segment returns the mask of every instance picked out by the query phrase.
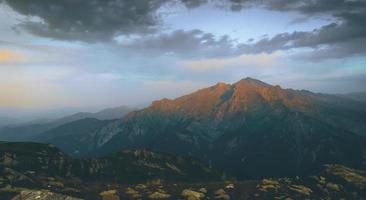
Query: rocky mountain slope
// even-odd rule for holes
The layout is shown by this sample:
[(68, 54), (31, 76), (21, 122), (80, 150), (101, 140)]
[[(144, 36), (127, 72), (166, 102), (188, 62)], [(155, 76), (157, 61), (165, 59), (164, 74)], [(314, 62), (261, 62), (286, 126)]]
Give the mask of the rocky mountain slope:
[(77, 120), (76, 121), (62, 125), (54, 129), (49, 130), (31, 139), (38, 142), (44, 142), (53, 144), (62, 148), (64, 152), (75, 157), (78, 157), (90, 155), (92, 154), (89, 152), (93, 150), (93, 146), (90, 145), (89, 137), (95, 132), (99, 129), (111, 122), (114, 120), (100, 120), (92, 118), (87, 118), (83, 119)]
[(24, 143), (20, 142), (16, 143), (2, 142), (0, 145), (0, 167), (6, 171), (13, 170), (27, 173), (42, 177), (58, 177), (70, 179), (77, 179), (85, 181), (114, 182), (120, 183), (142, 181), (157, 178), (168, 180), (181, 181), (193, 181), (218, 180), (221, 178), (219, 174), (206, 166), (197, 160), (192, 158), (154, 152), (142, 149), (136, 150), (127, 150), (115, 153), (104, 157), (89, 159), (75, 159), (68, 156), (52, 145), (33, 143)]
[(219, 83), (213, 86), (172, 100), (164, 99), (154, 102), (148, 107), (142, 110), (133, 112), (119, 120), (109, 121), (101, 121), (93, 119), (81, 120), (52, 129), (33, 140), (53, 143), (66, 152), (76, 156), (99, 156), (126, 149), (146, 148), (158, 151), (193, 156), (240, 179), (251, 178), (258, 178), (272, 176), (279, 177), (311, 174), (321, 168), (325, 164), (341, 164), (361, 169), (366, 169), (366, 103), (326, 94), (319, 94), (301, 90), (283, 89), (278, 86), (273, 86), (255, 79), (247, 78), (232, 84)]
[[(326, 165), (310, 176), (273, 178), (245, 181), (226, 180), (222, 181), (212, 181), (216, 174), (205, 170), (200, 172), (202, 165), (197, 163), (193, 164), (191, 159), (185, 158), (178, 158), (171, 155), (160, 154), (144, 150), (127, 151), (96, 160), (74, 160), (66, 156), (53, 146), (33, 143), (0, 143), (0, 199), (7, 200), (32, 200), (36, 199), (43, 200), (112, 200), (163, 199), (174, 200), (178, 199), (193, 200), (219, 199), (223, 200), (236, 199), (272, 199), (364, 199), (366, 195), (366, 172), (353, 169), (340, 165)], [(209, 175), (210, 179), (203, 178), (202, 174)], [(190, 177), (189, 182), (181, 177)], [(119, 169), (117, 173), (113, 169)]]
[(216, 85), (173, 100), (165, 99), (153, 102), (148, 108), (129, 114), (121, 120), (115, 121), (99, 129), (88, 139), (95, 147), (94, 153), (104, 154), (122, 149), (144, 147), (165, 152), (170, 152), (193, 155), (240, 178), (253, 178), (271, 176), (283, 176), (308, 174), (319, 169), (325, 163), (338, 163), (362, 169), (366, 169), (366, 141), (363, 137), (366, 123), (366, 104), (334, 96), (281, 88), (267, 84), (255, 79), (247, 78), (233, 84), (220, 83)]

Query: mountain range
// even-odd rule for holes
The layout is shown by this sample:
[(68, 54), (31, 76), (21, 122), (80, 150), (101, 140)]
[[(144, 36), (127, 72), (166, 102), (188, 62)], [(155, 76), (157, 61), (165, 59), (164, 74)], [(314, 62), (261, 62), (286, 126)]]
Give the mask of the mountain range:
[(366, 102), (366, 92), (354, 92), (352, 93), (342, 94), (338, 95), (341, 97), (348, 98), (359, 101), (363, 101)]
[(8, 125), (0, 128), (0, 140), (7, 141), (28, 141), (42, 133), (65, 124), (71, 123), (75, 121), (88, 118), (92, 118), (100, 120), (108, 120), (117, 119), (122, 117), (134, 109), (124, 106), (119, 106), (121, 107), (109, 108), (105, 109), (95, 113), (85, 112), (81, 112), (77, 113), (54, 120), (34, 120), (30, 122), (26, 123), (19, 123), (21, 124), (13, 123), (12, 125)]
[(8, 117), (1, 117), (0, 115), (0, 127), (6, 126), (12, 124), (18, 123), (19, 119)]
[(252, 178), (306, 175), (318, 170), (325, 164), (337, 163), (360, 169), (366, 169), (366, 103), (334, 95), (315, 93), (303, 90), (284, 89), (279, 86), (274, 86), (252, 78), (245, 78), (233, 84), (219, 83), (215, 85), (175, 99), (164, 99), (153, 102), (148, 108), (131, 112), (121, 119), (113, 120), (100, 120), (87, 118), (62, 125), (46, 131), (31, 139), (38, 142), (51, 143), (57, 146), (67, 153), (79, 157), (92, 157), (105, 155), (122, 150), (138, 148), (146, 148), (157, 151), (193, 156), (239, 179)]
[(365, 198), (366, 173), (361, 170), (366, 170), (366, 102), (346, 96), (315, 93), (303, 90), (284, 89), (252, 78), (246, 78), (232, 84), (220, 83), (174, 99), (164, 99), (156, 101), (144, 109), (132, 111), (124, 107), (106, 110), (96, 113), (79, 113), (49, 122), (8, 127), (0, 131), (0, 138), (24, 142), (0, 142), (0, 199), (46, 199), (74, 200), (85, 199), (186, 199), (190, 200), (213, 199), (359, 199)]
[(87, 159), (78, 159), (72, 158), (65, 154), (56, 147), (52, 145), (27, 142), (0, 142), (0, 167), (8, 168), (22, 172), (27, 172), (42, 177), (58, 177), (71, 179), (76, 177), (84, 181), (101, 181), (123, 183), (130, 183), (158, 178), (162, 178), (166, 180), (183, 181), (207, 181), (220, 180), (222, 175), (211, 169), (196, 159), (190, 157), (178, 156), (141, 149), (120, 151), (103, 157)]

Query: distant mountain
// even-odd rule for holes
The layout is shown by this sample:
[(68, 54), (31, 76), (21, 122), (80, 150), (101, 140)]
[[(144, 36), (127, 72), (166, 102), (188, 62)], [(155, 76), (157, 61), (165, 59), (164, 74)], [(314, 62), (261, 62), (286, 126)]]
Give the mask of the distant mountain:
[(81, 112), (55, 120), (48, 121), (46, 120), (41, 120), (23, 124), (7, 126), (0, 129), (0, 140), (7, 141), (28, 141), (33, 140), (33, 138), (44, 132), (62, 125), (76, 121), (81, 119), (92, 118), (103, 120), (109, 120), (121, 118), (134, 109), (124, 106), (119, 106), (121, 107), (111, 108), (105, 109), (96, 113)]
[(121, 107), (109, 108), (105, 109), (95, 113), (85, 112), (81, 112), (68, 116), (62, 118), (58, 120), (59, 122), (65, 124), (65, 123), (74, 121), (87, 118), (94, 118), (100, 120), (109, 120), (122, 118), (124, 116), (128, 113), (134, 110), (126, 106), (119, 106)]
[[(253, 178), (273, 176), (291, 176), (309, 174), (319, 169), (323, 164), (336, 163), (362, 169), (366, 169), (366, 160), (365, 156), (366, 148), (366, 103), (338, 97), (334, 95), (318, 94), (301, 90), (283, 89), (278, 86), (273, 86), (255, 79), (247, 78), (232, 84), (219, 83), (213, 86), (173, 100), (165, 99), (153, 102), (148, 108), (130, 113), (122, 119), (110, 122), (77, 138), (73, 138), (68, 135), (57, 134), (57, 139), (49, 138), (43, 142), (50, 142), (61, 141), (66, 145), (71, 137), (71, 143), (87, 151), (83, 151), (83, 155), (103, 155), (124, 149), (137, 148), (147, 148), (160, 151), (195, 156), (218, 168), (223, 169), (239, 178)], [(63, 133), (61, 129), (52, 129), (50, 133)], [(70, 146), (58, 144), (61, 149), (66, 151)], [(79, 127), (76, 121), (73, 129)]]
[(126, 106), (119, 106), (121, 107), (109, 108), (108, 108), (93, 114), (87, 118), (95, 118), (101, 120), (108, 120), (119, 119), (123, 117), (134, 109)]
[(0, 117), (0, 128), (4, 126), (5, 126), (17, 123), (18, 121), (19, 123), (19, 119), (12, 118), (8, 117)]
[(65, 153), (72, 155), (76, 157), (83, 156), (92, 155), (93, 148), (89, 146), (90, 141), (87, 139), (97, 132), (97, 130), (101, 128), (114, 120), (100, 120), (93, 118), (85, 118), (61, 125), (56, 128), (46, 131), (35, 137), (31, 139), (33, 141), (50, 143), (60, 147), (64, 150)]
[(366, 102), (366, 92), (353, 92), (355, 93), (350, 93), (338, 95), (345, 98), (348, 98), (359, 101), (363, 101)]

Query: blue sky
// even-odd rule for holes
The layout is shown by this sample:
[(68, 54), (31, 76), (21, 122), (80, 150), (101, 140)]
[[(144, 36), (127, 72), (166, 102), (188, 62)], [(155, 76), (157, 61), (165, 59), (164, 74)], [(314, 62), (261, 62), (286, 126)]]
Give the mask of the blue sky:
[[(83, 3), (91, 9), (84, 9), (82, 15), (73, 13), (66, 15), (63, 10), (76, 13), (79, 5), (47, 2), (42, 5), (41, 1), (15, 1), (5, 0), (0, 2), (0, 104), (0, 109), (15, 110), (43, 110), (59, 108), (92, 109), (124, 105), (133, 106), (147, 104), (153, 100), (166, 97), (171, 98), (220, 82), (234, 82), (244, 77), (253, 77), (274, 85), (278, 84), (285, 88), (306, 89), (316, 92), (339, 93), (366, 91), (366, 46), (366, 24), (362, 19), (366, 19), (364, 1), (346, 1), (336, 0), (331, 7), (319, 1), (313, 1), (311, 5), (286, 1), (269, 1), (263, 4), (252, 3), (247, 5), (247, 1), (214, 0), (199, 4), (192, 4), (166, 0), (158, 1), (145, 5), (147, 1), (138, 1), (129, 4), (122, 0), (110, 0), (114, 7), (101, 1), (96, 5), (89, 5), (88, 0)], [(232, 9), (239, 4), (240, 9)], [(105, 9), (111, 13), (99, 11)]]

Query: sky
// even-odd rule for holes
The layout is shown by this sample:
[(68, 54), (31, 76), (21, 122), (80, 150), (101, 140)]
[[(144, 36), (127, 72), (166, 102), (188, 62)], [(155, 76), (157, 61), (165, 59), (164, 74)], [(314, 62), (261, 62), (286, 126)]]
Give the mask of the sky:
[(0, 116), (9, 115), (21, 115), (48, 110), (63, 110), (67, 109), (92, 110), (122, 105), (135, 106), (147, 105), (151, 101), (165, 97), (173, 98), (219, 82), (233, 83), (245, 77), (251, 77), (285, 88), (304, 89), (316, 92), (331, 93), (342, 93), (366, 91), (366, 0), (265, 0), (261, 1), (247, 0), (57, 0), (53, 1), (31, 0), (0, 0), (0, 112)]

